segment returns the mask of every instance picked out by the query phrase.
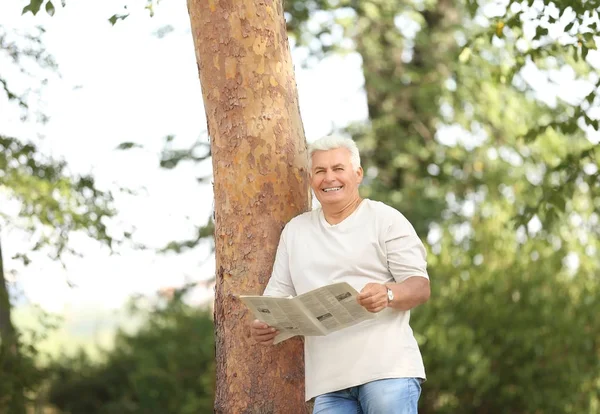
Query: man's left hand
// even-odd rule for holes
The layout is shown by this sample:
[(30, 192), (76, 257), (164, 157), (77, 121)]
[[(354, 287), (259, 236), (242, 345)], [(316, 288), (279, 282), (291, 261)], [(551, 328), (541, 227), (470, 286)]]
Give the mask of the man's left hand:
[(361, 291), (357, 298), (359, 304), (364, 307), (368, 311), (374, 313), (379, 312), (387, 307), (388, 303), (387, 288), (385, 285), (377, 283), (368, 283)]

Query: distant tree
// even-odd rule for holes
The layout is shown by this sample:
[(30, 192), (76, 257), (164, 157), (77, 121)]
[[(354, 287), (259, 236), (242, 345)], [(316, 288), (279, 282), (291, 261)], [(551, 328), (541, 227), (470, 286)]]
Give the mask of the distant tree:
[(213, 322), (207, 311), (186, 304), (183, 300), (191, 285), (175, 291), (172, 297), (145, 298), (139, 297), (132, 300), (130, 308), (132, 318), (141, 318), (143, 322), (140, 328), (132, 333), (121, 331), (117, 333), (114, 347), (101, 353), (100, 361), (94, 361), (83, 351), (75, 357), (64, 356), (49, 367), (53, 374), (49, 392), (49, 403), (65, 412), (76, 414), (111, 414), (115, 413), (130, 414), (195, 414), (212, 412), (213, 404), (215, 373)]
[[(31, 262), (30, 252), (46, 251), (51, 259), (60, 261), (64, 253), (78, 254), (69, 243), (70, 234), (79, 231), (111, 247), (116, 241), (106, 231), (107, 220), (115, 214), (110, 193), (98, 189), (92, 177), (69, 174), (65, 162), (53, 159), (42, 153), (35, 144), (24, 137), (8, 137), (0, 129), (0, 193), (5, 205), (7, 200), (17, 203), (19, 210), (16, 217), (7, 215), (5, 209), (0, 209), (0, 230), (17, 229), (28, 235), (30, 245), (25, 251), (15, 252), (12, 258), (21, 260), (25, 266)], [(32, 359), (36, 352), (35, 344), (23, 348), (20, 334), (13, 324), (11, 313), (11, 301), (8, 279), (4, 245), (0, 233), (0, 370), (0, 412), (22, 413), (25, 409), (25, 395), (33, 390), (40, 379), (40, 373), (35, 371)], [(38, 33), (21, 35), (7, 32), (0, 26), (0, 54), (25, 76), (29, 71), (25, 68), (37, 67), (43, 70), (55, 70), (55, 63), (45, 52)], [(0, 73), (0, 83), (6, 98), (21, 110), (23, 119), (35, 118), (45, 122), (45, 116), (34, 111), (29, 106), (28, 91), (13, 88), (11, 80), (2, 78), (5, 73)]]

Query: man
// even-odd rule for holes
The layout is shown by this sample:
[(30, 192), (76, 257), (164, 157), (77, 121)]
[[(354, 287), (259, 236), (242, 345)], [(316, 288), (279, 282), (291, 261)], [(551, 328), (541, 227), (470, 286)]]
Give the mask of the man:
[[(361, 198), (358, 189), (363, 177), (358, 150), (353, 140), (328, 135), (309, 146), (309, 164), (312, 188), (322, 207), (297, 216), (286, 225), (281, 236), (271, 277), (263, 295), (270, 296), (294, 296), (328, 284), (345, 281), (359, 291), (358, 301), (368, 311), (380, 314), (375, 318), (325, 336), (305, 337), (305, 377), (307, 401), (315, 397), (314, 413), (325, 414), (363, 413), (370, 414), (417, 414), (417, 405), (425, 372), (419, 348), (409, 325), (410, 309), (428, 300), (430, 293), (425, 250), (413, 227), (400, 212), (382, 203)], [(259, 343), (270, 346), (277, 333), (275, 329), (255, 319), (251, 325), (252, 336)]]

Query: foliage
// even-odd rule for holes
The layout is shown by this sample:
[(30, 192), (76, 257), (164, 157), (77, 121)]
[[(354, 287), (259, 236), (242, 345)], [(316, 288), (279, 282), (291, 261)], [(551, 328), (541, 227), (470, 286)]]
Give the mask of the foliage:
[[(130, 238), (132, 233), (125, 230), (120, 236), (108, 231), (107, 225), (115, 213), (113, 197), (110, 191), (104, 191), (98, 188), (93, 177), (88, 175), (76, 175), (69, 172), (66, 162), (46, 156), (34, 142), (28, 141), (26, 137), (3, 136), (0, 130), (0, 195), (18, 208), (17, 214), (7, 212), (4, 201), (0, 213), (0, 228), (16, 228), (26, 233), (30, 244), (25, 250), (17, 253), (12, 259), (20, 259), (25, 266), (31, 263), (33, 251), (47, 252), (52, 260), (62, 261), (65, 254), (79, 254), (70, 241), (74, 233), (83, 233), (113, 249), (118, 244)], [(44, 382), (46, 371), (37, 365), (38, 343), (23, 342), (21, 330), (14, 327), (11, 320), (11, 303), (2, 265), (2, 277), (0, 281), (0, 335), (3, 341), (0, 351), (0, 364), (3, 374), (0, 379), (0, 411), (23, 412), (23, 395), (29, 395)], [(21, 84), (34, 85), (37, 81), (36, 77), (46, 75), (45, 71), (53, 71), (58, 68), (52, 58), (45, 52), (41, 38), (44, 32), (41, 28), (35, 33), (9, 33), (0, 26), (0, 51), (8, 60), (26, 78)], [(36, 109), (28, 103), (34, 90), (14, 88), (13, 77), (4, 80), (4, 70), (0, 75), (0, 85), (9, 100), (21, 107), (23, 120), (31, 118)], [(210, 225), (199, 227), (197, 240), (170, 243), (165, 249), (179, 251), (197, 245), (200, 239), (208, 236), (211, 229)], [(160, 166), (170, 169), (187, 156), (179, 151), (166, 148)], [(43, 7), (51, 16), (55, 11), (52, 1), (33, 1), (22, 11), (35, 14)], [(196, 161), (211, 154), (205, 154), (206, 144), (198, 143), (198, 155), (191, 158)], [(37, 114), (39, 121), (44, 122), (48, 119), (42, 114)], [(126, 149), (135, 146), (124, 144), (119, 149)], [(32, 68), (41, 70), (41, 74), (31, 72)]]
[[(82, 230), (90, 236), (111, 246), (113, 241), (106, 230), (106, 220), (115, 214), (111, 205), (113, 200), (111, 194), (97, 189), (92, 176), (70, 176), (65, 173), (65, 162), (57, 162), (42, 155), (34, 144), (23, 144), (15, 138), (0, 136), (0, 188), (7, 192), (9, 198), (20, 201), (21, 228), (30, 233), (32, 242), (31, 251), (36, 251), (44, 247), (51, 247), (51, 258), (58, 259), (65, 250), (75, 253), (73, 249), (68, 247), (69, 236), (73, 231)], [(25, 264), (29, 263), (28, 255), (22, 254), (21, 258)]]
[[(31, 263), (30, 253), (37, 251), (46, 251), (52, 260), (61, 260), (65, 253), (78, 254), (69, 242), (73, 232), (82, 232), (112, 248), (114, 240), (107, 230), (107, 222), (115, 213), (112, 205), (113, 201), (111, 193), (98, 189), (93, 178), (87, 175), (76, 175), (69, 173), (65, 163), (44, 155), (34, 143), (4, 135), (0, 131), (0, 195), (2, 199), (2, 208), (0, 212), (0, 228), (19, 229), (27, 235), (30, 243), (28, 249), (16, 253), (12, 259), (20, 259), (25, 266)], [(24, 401), (42, 381), (45, 375), (44, 371), (37, 366), (38, 342), (25, 340), (22, 332), (14, 327), (11, 318), (11, 300), (5, 273), (10, 271), (5, 268), (0, 252), (0, 365), (2, 372), (0, 379), (0, 412), (24, 413)], [(22, 34), (8, 33), (0, 26), (0, 51), (24, 77), (34, 77), (31, 67), (45, 72), (57, 69), (54, 61), (44, 50), (40, 37), (43, 33), (42, 29), (33, 34)], [(9, 80), (0, 78), (6, 98), (21, 108), (25, 120), (37, 113), (29, 104), (30, 88), (16, 89)], [(7, 201), (18, 208), (17, 214), (9, 214), (6, 209)], [(48, 119), (42, 114), (37, 114), (42, 123)]]
[[(11, 220), (4, 210), (0, 211), (0, 224), (19, 228), (27, 232), (31, 239), (31, 251), (48, 248), (53, 259), (60, 259), (63, 252), (76, 253), (69, 246), (69, 235), (75, 231), (81, 231), (111, 247), (115, 241), (107, 231), (107, 221), (115, 214), (112, 193), (98, 189), (92, 176), (86, 175), (75, 175), (70, 173), (65, 162), (48, 157), (27, 137), (7, 136), (0, 131), (0, 190), (3, 197), (19, 204), (18, 221)], [(11, 80), (0, 78), (8, 99), (23, 109), (23, 120), (37, 113), (39, 122), (45, 123), (48, 119), (30, 106), (31, 94), (40, 91), (20, 88), (11, 84), (44, 85), (46, 76), (58, 69), (54, 59), (45, 51), (42, 41), (44, 31), (41, 27), (31, 33), (8, 32), (0, 26), (0, 52), (21, 76)], [(32, 2), (28, 7), (35, 14), (43, 2)], [(17, 256), (27, 265), (30, 260), (24, 251)]]
[[(0, 343), (0, 371), (2, 374), (0, 381), (0, 412), (5, 413), (15, 414), (23, 412), (24, 404), (26, 396), (34, 395), (47, 377), (47, 371), (39, 366), (39, 351), (36, 345), (39, 339), (35, 336), (30, 340), (23, 339), (20, 333), (14, 342), (8, 343), (4, 337)], [(16, 342), (18, 349), (18, 354), (13, 346)]]
[[(49, 16), (54, 16), (56, 9), (56, 3), (51, 0), (29, 0), (22, 10), (22, 14), (30, 13), (36, 15), (43, 8)], [(106, 20), (113, 26), (118, 22), (126, 19), (130, 14), (127, 5), (124, 5), (122, 12), (114, 14)], [(155, 12), (155, 8), (158, 4), (160, 0), (146, 0), (145, 2), (144, 9), (148, 12), (150, 16), (153, 16)], [(61, 0), (61, 6), (65, 8), (66, 0)]]
[[(585, 131), (598, 130), (598, 120), (591, 109), (600, 102), (597, 96), (600, 81), (587, 57), (589, 50), (595, 50), (595, 39), (598, 35), (598, 9), (579, 1), (549, 2), (510, 2), (504, 5), (488, 2), (423, 2), (317, 0), (286, 2), (289, 28), (297, 43), (307, 47), (318, 56), (335, 51), (357, 51), (362, 58), (369, 109), (369, 124), (349, 131), (361, 142), (369, 164), (377, 168), (377, 178), (382, 188), (401, 189), (409, 180), (411, 189), (421, 195), (430, 184), (415, 182), (410, 171), (427, 169), (430, 165), (445, 164), (445, 149), (436, 142), (444, 126), (457, 127), (463, 141), (486, 139), (489, 146), (502, 146), (507, 138), (510, 146), (526, 147), (535, 140), (556, 132), (572, 150), (563, 152), (548, 163), (548, 173), (555, 172), (562, 178), (545, 188), (562, 195), (568, 178), (586, 178), (585, 166), (596, 163), (597, 148), (585, 139)], [(524, 70), (535, 66), (540, 70), (539, 76), (552, 81), (560, 70), (571, 67), (578, 78), (587, 83), (585, 95), (573, 102), (544, 103), (534, 97), (541, 92), (524, 78)], [(546, 195), (552, 191), (547, 191), (534, 202), (517, 211), (521, 223), (529, 221), (537, 212), (560, 207), (562, 202)], [(426, 197), (417, 203), (404, 203), (404, 211), (422, 212), (424, 217), (441, 210), (436, 197)], [(462, 159), (451, 161), (451, 165), (434, 178), (438, 181), (445, 179), (444, 172), (462, 168)], [(398, 204), (402, 194), (393, 193), (387, 198)], [(504, 107), (507, 103), (518, 111), (505, 113)], [(389, 164), (402, 166), (391, 170)]]
[(129, 413), (171, 413), (176, 414), (212, 412), (214, 388), (214, 345), (212, 320), (207, 312), (185, 304), (183, 298), (188, 288), (175, 291), (171, 298), (163, 298), (150, 306), (149, 310), (145, 312), (140, 298), (133, 302), (131, 317), (143, 316), (145, 321), (138, 331), (132, 334), (121, 331), (117, 335), (114, 348), (106, 352), (102, 363), (95, 363), (83, 352), (74, 357), (63, 359), (54, 366), (55, 375), (50, 388), (49, 401), (57, 407), (72, 414)]
[[(439, 237), (431, 243), (430, 266), (433, 283), (432, 300), (413, 315), (412, 326), (419, 336), (430, 380), (425, 384), (421, 411), (440, 413), (475, 413), (596, 412), (600, 399), (598, 384), (600, 337), (600, 326), (595, 316), (600, 309), (596, 297), (599, 289), (598, 230), (588, 227), (593, 208), (588, 206), (586, 215), (580, 216), (585, 225), (578, 225), (574, 214), (556, 230), (534, 229), (528, 237), (525, 231), (514, 231), (507, 226), (511, 202), (500, 193), (487, 197), (473, 213), (466, 227), (463, 218), (453, 217), (443, 226), (436, 228)], [(585, 195), (576, 193), (574, 203), (585, 203)], [(576, 267), (570, 259), (575, 258), (580, 263)]]
[[(0, 52), (8, 63), (16, 67), (21, 74), (33, 75), (33, 71), (32, 67), (36, 67), (42, 71), (52, 71), (56, 69), (56, 63), (52, 57), (46, 52), (42, 43), (41, 38), (44, 33), (44, 29), (40, 27), (29, 33), (13, 33), (0, 26)], [(31, 108), (25, 96), (30, 92), (39, 92), (33, 88), (39, 86), (37, 81), (31, 82), (27, 82), (27, 88), (19, 87), (13, 84), (13, 80), (5, 79), (2, 73), (0, 76), (0, 84), (4, 93), (8, 99), (15, 102), (22, 110), (22, 116), (25, 120), (35, 114), (41, 122), (46, 122), (45, 115)], [(41, 84), (45, 84), (45, 79), (42, 73), (34, 73), (41, 76)]]
[(0, 380), (0, 412), (10, 414), (25, 413), (25, 405), (33, 405), (37, 395), (49, 377), (49, 370), (42, 366), (39, 361), (49, 357), (40, 350), (39, 344), (46, 340), (49, 334), (57, 327), (58, 319), (38, 308), (34, 308), (38, 327), (34, 329), (23, 327), (10, 333), (13, 337), (7, 336), (5, 331), (0, 336)]
[[(600, 191), (598, 145), (586, 135), (596, 127), (598, 77), (583, 47), (592, 50), (599, 30), (588, 18), (598, 12), (580, 2), (520, 2), (499, 8), (485, 2), (337, 1), (287, 1), (288, 22), (298, 44), (305, 45), (318, 57), (334, 52), (358, 52), (362, 58), (369, 113), (369, 122), (347, 129), (360, 144), (366, 175), (363, 195), (387, 202), (402, 211), (430, 243), (429, 267), (432, 280), (432, 300), (414, 313), (411, 321), (422, 347), (429, 379), (425, 384), (420, 413), (478, 413), (597, 412), (599, 408), (600, 327), (593, 317), (600, 310), (594, 298), (600, 289), (598, 251)], [(583, 80), (583, 96), (573, 101), (549, 100), (531, 78), (533, 72), (540, 79), (572, 76)]]
[[(165, 142), (161, 154), (160, 167), (166, 169), (171, 169), (175, 168), (182, 163), (189, 162), (200, 165), (211, 160), (211, 152), (209, 143), (199, 139), (187, 148), (175, 148), (173, 143), (175, 136), (169, 135), (165, 137)], [(178, 240), (172, 241), (158, 251), (161, 253), (165, 253), (169, 252), (180, 253), (184, 251), (193, 249), (203, 242), (208, 241), (212, 243), (214, 231), (214, 222), (212, 216), (205, 225), (196, 225), (196, 232), (195, 236), (187, 240)], [(131, 142), (123, 142), (115, 148), (122, 151), (145, 148), (142, 144)], [(201, 176), (197, 178), (198, 183), (203, 184), (207, 183), (212, 177), (210, 176)], [(212, 249), (215, 249), (213, 244)]]

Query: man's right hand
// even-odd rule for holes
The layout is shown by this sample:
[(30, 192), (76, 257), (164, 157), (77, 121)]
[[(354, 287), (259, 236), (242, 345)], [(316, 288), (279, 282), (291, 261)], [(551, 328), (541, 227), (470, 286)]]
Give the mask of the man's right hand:
[(267, 324), (256, 319), (250, 324), (252, 338), (258, 343), (262, 345), (272, 345), (273, 341), (275, 337), (279, 332), (275, 328), (271, 327)]

